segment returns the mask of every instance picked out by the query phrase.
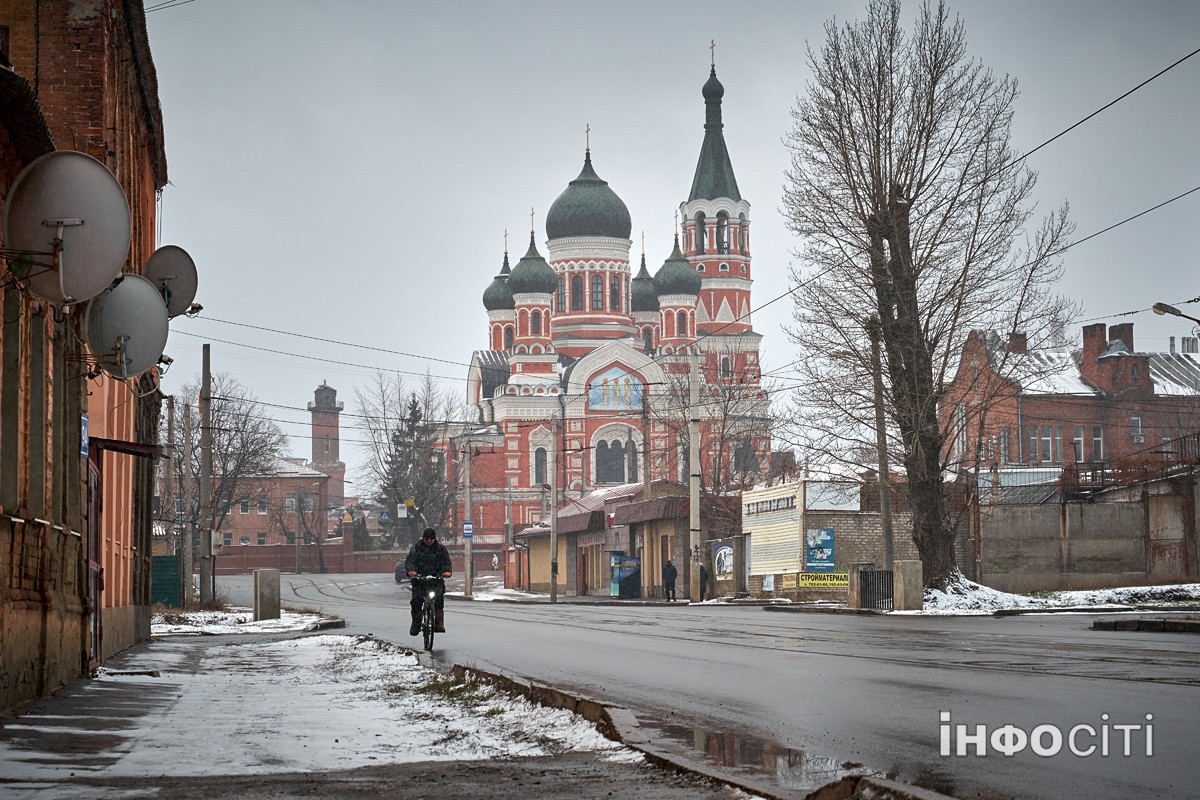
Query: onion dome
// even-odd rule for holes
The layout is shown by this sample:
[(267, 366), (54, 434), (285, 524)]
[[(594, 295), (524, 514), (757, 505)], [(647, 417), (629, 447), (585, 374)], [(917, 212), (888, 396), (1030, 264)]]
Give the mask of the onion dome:
[(483, 304), (488, 311), (501, 310), (511, 310), (515, 308), (512, 292), (508, 285), (510, 270), (507, 250), (505, 250), (502, 269), (485, 290), (483, 296)]
[(654, 281), (647, 269), (644, 252), (641, 258), (641, 268), (631, 282), (631, 291), (630, 304), (632, 312), (649, 311), (658, 311), (660, 307)]
[(678, 234), (676, 234), (673, 252), (656, 274), (653, 280), (658, 297), (666, 295), (698, 295), (701, 288), (701, 278), (696, 270), (681, 253), (679, 243)]
[(629, 239), (631, 231), (631, 218), (626, 205), (609, 186), (607, 182), (599, 178), (591, 166), (590, 149), (585, 154), (585, 162), (581, 173), (553, 203), (546, 218), (546, 231), (549, 239), (578, 236), (597, 236), (613, 238)]
[(507, 280), (507, 287), (512, 295), (527, 293), (553, 294), (557, 288), (557, 275), (537, 250), (533, 232), (531, 231), (529, 250), (520, 260)]

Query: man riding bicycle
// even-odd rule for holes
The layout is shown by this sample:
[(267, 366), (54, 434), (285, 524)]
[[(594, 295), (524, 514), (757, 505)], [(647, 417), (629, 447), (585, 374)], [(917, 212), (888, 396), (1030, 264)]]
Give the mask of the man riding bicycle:
[[(444, 634), (444, 581), (439, 578), (451, 577), (452, 567), (450, 556), (446, 548), (438, 542), (435, 529), (427, 527), (423, 533), (422, 540), (411, 547), (405, 561), (405, 569), (408, 577), (439, 576), (436, 601), (436, 632)], [(424, 598), (418, 580), (412, 582), (411, 617), (410, 635), (415, 636), (421, 632), (421, 612)]]

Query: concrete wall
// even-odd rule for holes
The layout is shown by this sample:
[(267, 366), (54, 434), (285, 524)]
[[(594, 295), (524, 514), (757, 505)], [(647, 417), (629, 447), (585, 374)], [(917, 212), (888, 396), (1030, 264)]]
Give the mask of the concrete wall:
[[(1028, 506), (986, 506), (981, 509), (982, 584), (1004, 591), (1027, 592), (1086, 589), (1182, 581), (1186, 579), (1182, 561), (1170, 559), (1148, 559), (1147, 514), (1143, 503), (1100, 503)], [(1161, 542), (1164, 551), (1182, 552), (1183, 531), (1180, 498), (1159, 496), (1151, 505), (1160, 509), (1150, 517), (1159, 521), (1154, 541)]]

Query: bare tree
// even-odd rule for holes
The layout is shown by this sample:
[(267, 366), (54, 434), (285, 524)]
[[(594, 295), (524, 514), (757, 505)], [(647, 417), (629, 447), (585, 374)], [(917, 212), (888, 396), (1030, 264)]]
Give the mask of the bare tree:
[(804, 240), (802, 260), (813, 272), (792, 271), (796, 283), (793, 340), (801, 347), (799, 405), (813, 427), (804, 435), (824, 452), (869, 466), (875, 453), (873, 367), (869, 342), (870, 318), (878, 318), (883, 394), (892, 452), (899, 450), (913, 508), (913, 535), (929, 585), (940, 585), (957, 570), (943, 484), (944, 432), (938, 421), (938, 401), (968, 332), (976, 328), (1028, 333), (1032, 345), (1063, 328), (1075, 309), (1051, 291), (1062, 270), (1056, 257), (1072, 230), (1065, 204), (1027, 235), (1036, 175), (1019, 164), (1009, 144), (1016, 84), (967, 58), (965, 27), (940, 2), (923, 4), (910, 37), (901, 29), (899, 0), (871, 0), (865, 21), (826, 25), (824, 46), (808, 54), (814, 77), (793, 111), (794, 126), (785, 140), (792, 154), (783, 204), (790, 228)]
[(251, 392), (228, 374), (215, 374), (212, 380), (211, 417), (213, 516), (206, 520), (200, 518), (201, 505), (199, 495), (201, 422), (198, 404), (200, 381), (183, 386), (176, 404), (178, 419), (175, 429), (174, 479), (178, 510), (177, 521), (192, 531), (197, 527), (209, 527), (214, 531), (219, 531), (234, 502), (241, 499), (239, 485), (248, 479), (267, 474), (288, 443), (285, 434), (264, 412)]
[(393, 523), (381, 543), (385, 547), (406, 546), (416, 542), (423, 527), (445, 528), (453, 513), (458, 497), (458, 468), (451, 449), (449, 436), (459, 414), (457, 405), (449, 394), (438, 389), (432, 377), (427, 374), (417, 386), (409, 387), (401, 377), (379, 373), (370, 388), (357, 390), (357, 397), (365, 416), (368, 442), (363, 447), (368, 458), (367, 471), (378, 501), (388, 510)]

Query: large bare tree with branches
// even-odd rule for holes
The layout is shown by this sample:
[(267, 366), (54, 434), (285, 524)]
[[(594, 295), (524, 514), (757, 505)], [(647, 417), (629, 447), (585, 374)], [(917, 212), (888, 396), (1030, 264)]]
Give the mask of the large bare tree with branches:
[[(791, 336), (801, 351), (797, 400), (800, 428), (818, 454), (871, 467), (876, 451), (875, 403), (883, 403), (889, 447), (906, 474), (914, 519), (913, 534), (928, 585), (940, 585), (957, 570), (943, 484), (944, 430), (938, 425), (938, 402), (967, 334), (975, 328), (1026, 333), (1034, 347), (1064, 327), (1074, 312), (1073, 305), (1052, 293), (1062, 267), (1056, 257), (1072, 230), (1065, 204), (1030, 230), (1035, 177), (1010, 148), (1010, 129), (1018, 87), (1013, 79), (996, 75), (968, 57), (964, 25), (941, 2), (922, 5), (910, 36), (901, 28), (899, 0), (871, 0), (864, 21), (826, 25), (824, 45), (808, 55), (814, 76), (793, 110), (793, 126), (786, 139), (791, 155), (783, 206), (791, 229), (802, 238)], [(875, 389), (871, 334), (878, 338), (881, 392)]]
[(188, 531), (206, 527), (219, 531), (226, 516), (244, 488), (238, 486), (251, 478), (268, 474), (287, 444), (287, 438), (277, 424), (269, 418), (251, 391), (227, 374), (220, 373), (213, 375), (211, 407), (212, 486), (213, 498), (211, 519), (202, 519), (199, 492), (200, 465), (201, 419), (198, 402), (200, 391), (199, 381), (183, 386), (176, 403), (177, 419), (173, 444), (175, 451), (173, 480), (178, 510), (175, 521)]

